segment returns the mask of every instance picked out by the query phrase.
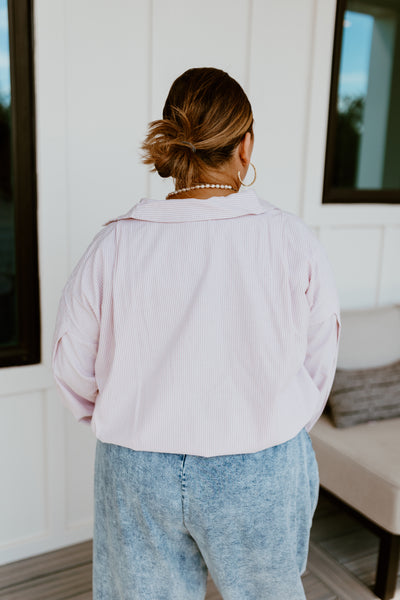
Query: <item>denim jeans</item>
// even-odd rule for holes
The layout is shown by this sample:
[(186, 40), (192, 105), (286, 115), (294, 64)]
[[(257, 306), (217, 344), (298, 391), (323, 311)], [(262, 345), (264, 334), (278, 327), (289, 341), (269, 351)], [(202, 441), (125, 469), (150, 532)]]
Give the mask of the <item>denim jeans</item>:
[(95, 470), (95, 514), (93, 552), (93, 600), (204, 600), (208, 570), (224, 600), (305, 600), (301, 578), (306, 566), (312, 517), (317, 503), (319, 483), (318, 469), (310, 438), (304, 429), (297, 436), (285, 443), (254, 453), (204, 457), (191, 455), (138, 451), (97, 440)]

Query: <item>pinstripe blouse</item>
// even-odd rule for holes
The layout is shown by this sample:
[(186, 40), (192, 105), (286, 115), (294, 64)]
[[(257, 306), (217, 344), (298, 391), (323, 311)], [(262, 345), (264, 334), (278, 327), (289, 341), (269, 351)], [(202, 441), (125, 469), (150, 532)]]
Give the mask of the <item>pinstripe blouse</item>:
[(326, 252), (313, 232), (299, 218), (259, 198), (252, 189), (221, 197), (168, 200), (141, 199), (128, 213), (107, 223), (94, 239), (72, 273), (61, 296), (54, 337), (53, 372), (64, 402), (78, 421), (89, 424), (98, 439), (137, 450), (210, 456), (256, 452), (289, 440), (304, 427), (309, 431), (323, 411), (334, 378), (341, 327), (338, 294)]

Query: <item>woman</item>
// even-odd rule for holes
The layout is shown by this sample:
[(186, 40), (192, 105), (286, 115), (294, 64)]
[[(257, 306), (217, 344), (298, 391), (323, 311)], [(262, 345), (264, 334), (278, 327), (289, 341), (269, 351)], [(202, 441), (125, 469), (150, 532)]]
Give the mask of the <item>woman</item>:
[(259, 198), (254, 191), (240, 189), (249, 168), (254, 141), (252, 108), (242, 88), (227, 74), (214, 68), (189, 69), (172, 84), (161, 120), (151, 123), (143, 146), (145, 163), (175, 182), (175, 189), (164, 199), (143, 199), (126, 214), (109, 222), (95, 238), (70, 277), (62, 295), (56, 329), (53, 363), (55, 377), (68, 407), (79, 421), (90, 423), (97, 438), (95, 473), (95, 514), (93, 564), (94, 600), (201, 600), (205, 595), (208, 569), (224, 600), (296, 600), (305, 598), (300, 576), (306, 567), (310, 527), (318, 496), (318, 469), (308, 433), (324, 408), (335, 372), (340, 331), (339, 303), (331, 269), (324, 251), (314, 234), (296, 217)]

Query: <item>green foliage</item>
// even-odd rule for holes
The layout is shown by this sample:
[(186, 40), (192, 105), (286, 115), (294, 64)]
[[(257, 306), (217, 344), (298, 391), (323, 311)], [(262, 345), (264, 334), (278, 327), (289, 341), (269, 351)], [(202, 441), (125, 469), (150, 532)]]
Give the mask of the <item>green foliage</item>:
[(356, 184), (357, 168), (360, 138), (362, 134), (365, 103), (365, 96), (359, 96), (357, 97), (346, 97), (342, 99), (338, 107), (334, 164), (334, 178), (333, 183), (335, 187), (354, 188)]

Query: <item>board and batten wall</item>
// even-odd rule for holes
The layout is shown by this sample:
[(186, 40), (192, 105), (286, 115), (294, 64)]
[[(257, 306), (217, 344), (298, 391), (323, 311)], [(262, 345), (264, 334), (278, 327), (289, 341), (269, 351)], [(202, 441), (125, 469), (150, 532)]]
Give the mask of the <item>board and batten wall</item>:
[(255, 187), (259, 195), (284, 209), (299, 215), (317, 232), (332, 261), (343, 308), (358, 308), (400, 302), (400, 206), (380, 205), (321, 206), (321, 201), (336, 0), (123, 0), (34, 0), (39, 248), (42, 333), (42, 364), (25, 367), (0, 369), (0, 445), (1, 467), (0, 522), (0, 565), (91, 538), (93, 511), (92, 491), (95, 439), (89, 427), (77, 423), (61, 404), (50, 370), (53, 328), (61, 290), (74, 265), (103, 223), (112, 217), (125, 212), (144, 195), (159, 196), (171, 190), (171, 183), (151, 175), (140, 163), (139, 147), (149, 121), (159, 117), (171, 82), (183, 71), (193, 66), (215, 66), (224, 69), (240, 81), (252, 101), (255, 119), (254, 161), (259, 175)]

